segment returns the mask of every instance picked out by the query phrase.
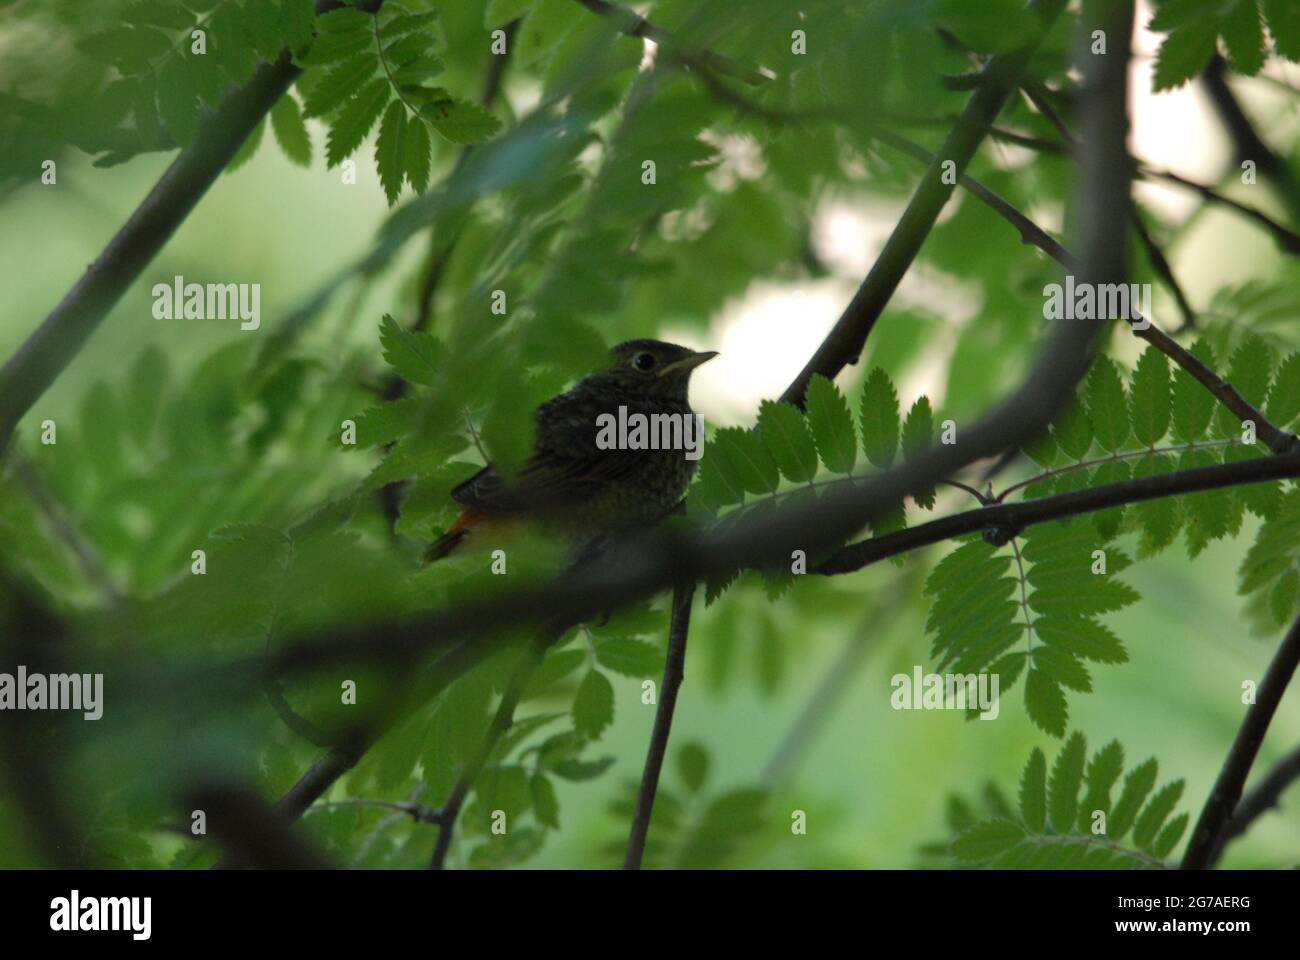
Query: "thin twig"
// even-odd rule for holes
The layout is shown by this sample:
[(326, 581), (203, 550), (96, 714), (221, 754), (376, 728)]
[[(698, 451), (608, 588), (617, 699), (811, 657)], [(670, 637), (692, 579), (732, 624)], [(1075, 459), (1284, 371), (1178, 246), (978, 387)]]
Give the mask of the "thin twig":
[(1257, 691), (1255, 700), (1247, 709), (1232, 745), (1195, 826), (1181, 865), (1182, 869), (1203, 869), (1213, 866), (1227, 837), (1227, 830), (1237, 808), (1247, 778), (1279, 703), (1300, 661), (1300, 618), (1296, 618), (1269, 664)]
[(477, 751), (463, 767), (446, 801), (440, 809), (438, 821), (440, 828), (430, 865), (430, 869), (443, 869), (451, 843), (456, 822), (469, 791), (474, 785), (501, 737), (513, 723), (514, 714), (525, 687), (540, 663), (546, 651), (559, 635), (547, 633), (540, 639), (527, 643), (503, 693), (501, 700)]
[(1278, 761), (1258, 783), (1242, 797), (1225, 829), (1219, 846), (1221, 851), (1232, 840), (1245, 833), (1260, 816), (1279, 805), (1282, 794), (1300, 777), (1300, 746)]
[[(1174, 296), (1183, 318), (1183, 329), (1189, 329), (1195, 326), (1196, 313), (1191, 306), (1163, 250), (1152, 236), (1139, 208), (1135, 204), (1130, 207), (1130, 220), (1146, 252), (1154, 270)], [(1036, 81), (1024, 85), (1022, 89), (1029, 101), (1057, 130), (1069, 150), (1077, 152), (1078, 142), (1071, 132), (1066, 122), (1051, 103), (1046, 86)]]
[(706, 49), (695, 52), (686, 49), (674, 34), (657, 26), (638, 14), (621, 6), (601, 0), (575, 0), (581, 5), (613, 22), (620, 32), (630, 37), (649, 39), (664, 48), (665, 52), (684, 66), (709, 69), (740, 79), (754, 86), (770, 80), (774, 77), (770, 72), (745, 67), (730, 58)]
[(678, 583), (674, 588), (666, 661), (647, 754), (638, 791), (623, 865), (624, 869), (640, 869), (642, 861), (660, 775), (667, 748), (678, 693), (684, 677), (684, 667), (691, 608), (696, 588), (695, 580)]
[(322, 801), (315, 804), (306, 811), (306, 816), (315, 811), (332, 808), (362, 806), (390, 809), (411, 817), (414, 821), (435, 824), (442, 824), (442, 812), (440, 808), (435, 808), (413, 801), (394, 801), (360, 798), (355, 798), (337, 801)]
[(69, 548), (86, 579), (102, 592), (111, 605), (119, 608), (127, 599), (106, 568), (96, 546), (72, 520), (63, 504), (53, 495), (34, 463), (24, 457), (15, 455), (11, 457), (14, 473), (48, 523), (56, 538)]
[(1202, 83), (1233, 144), (1236, 163), (1252, 162), (1262, 174), (1270, 179), (1282, 195), (1294, 223), (1300, 224), (1300, 176), (1285, 158), (1268, 146), (1255, 129), (1254, 125), (1241, 106), (1226, 80), (1226, 63), (1216, 54), (1201, 75)]
[(1039, 36), (1024, 48), (994, 57), (985, 68), (985, 81), (968, 98), (965, 108), (934, 157), (907, 206), (862, 285), (817, 351), (782, 395), (780, 399), (802, 407), (806, 387), (815, 374), (833, 378), (846, 366), (856, 362), (869, 334), (906, 273), (955, 188), (955, 179), (945, 175), (950, 168), (959, 175), (966, 168), (1017, 84), (1039, 42), (1063, 9), (1062, 0), (1036, 0), (1031, 6), (1039, 22)]

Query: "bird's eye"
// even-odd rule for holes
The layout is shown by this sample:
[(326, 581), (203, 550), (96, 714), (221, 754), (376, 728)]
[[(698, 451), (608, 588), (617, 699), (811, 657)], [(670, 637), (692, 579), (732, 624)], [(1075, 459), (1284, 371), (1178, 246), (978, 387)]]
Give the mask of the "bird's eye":
[(656, 361), (655, 357), (650, 353), (644, 352), (639, 354), (634, 358), (633, 363), (636, 368), (641, 371), (648, 371), (654, 368)]

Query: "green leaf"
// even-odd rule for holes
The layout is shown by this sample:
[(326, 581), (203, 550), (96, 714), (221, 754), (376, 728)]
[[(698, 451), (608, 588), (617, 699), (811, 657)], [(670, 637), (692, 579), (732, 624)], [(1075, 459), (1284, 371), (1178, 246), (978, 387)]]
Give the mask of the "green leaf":
[(123, 21), (135, 26), (155, 26), (173, 30), (190, 27), (195, 21), (194, 15), (186, 9), (158, 0), (135, 0), (122, 14)]
[(603, 673), (593, 669), (588, 672), (579, 686), (572, 708), (574, 728), (577, 733), (588, 740), (597, 739), (613, 720), (614, 706), (614, 692), (611, 683)]
[(468, 101), (451, 99), (439, 101), (422, 107), (421, 112), (437, 132), (451, 142), (461, 144), (478, 144), (490, 139), (500, 128), (500, 121), (483, 107)]
[(327, 116), (347, 102), (375, 72), (376, 64), (372, 53), (364, 52), (338, 64), (325, 73), (305, 96), (303, 116), (307, 118)]
[(238, 8), (240, 23), (255, 52), (265, 61), (270, 62), (276, 58), (282, 47), (279, 12), (274, 4), (260, 0), (250, 0)]
[[(933, 442), (933, 416), (929, 399), (923, 395), (916, 400), (910, 410), (902, 429), (902, 449), (905, 459), (912, 459), (930, 447)], [(911, 492), (918, 506), (928, 510), (933, 509), (936, 496), (935, 488), (931, 486)]]
[[(318, 35), (308, 51), (298, 58), (298, 62), (305, 67), (321, 67), (349, 59), (373, 47), (375, 42), (373, 35), (368, 25), (361, 29), (333, 32), (324, 30)], [(331, 15), (327, 14), (317, 19), (318, 26), (323, 26), (323, 21)], [(347, 13), (341, 8), (333, 13)], [(362, 15), (368, 21), (368, 15)]]
[(296, 101), (290, 94), (286, 93), (278, 100), (271, 113), (271, 123), (277, 141), (288, 159), (298, 166), (307, 167), (311, 165), (312, 151), (311, 142)]
[(779, 482), (778, 468), (757, 434), (733, 426), (716, 431), (709, 456), (719, 462), (715, 464), (730, 478), (734, 478), (746, 492), (762, 495), (775, 491)]
[(244, 28), (240, 10), (231, 3), (217, 8), (208, 21), (210, 32), (208, 56), (214, 59), (231, 79), (240, 84), (248, 82), (254, 73), (259, 58)]
[(957, 859), (968, 862), (980, 862), (991, 858), (1018, 844), (1025, 839), (1025, 832), (1021, 826), (1009, 820), (990, 820), (979, 823), (963, 832), (952, 845), (952, 852)]
[(1082, 734), (1076, 731), (1067, 741), (1053, 766), (1049, 789), (1048, 805), (1051, 822), (1054, 830), (1059, 833), (1069, 833), (1076, 820), (1078, 793), (1083, 781), (1086, 756), (1086, 742)]
[(702, 504), (710, 509), (742, 503), (745, 495), (744, 487), (732, 461), (725, 456), (715, 457), (716, 441), (710, 441), (706, 447), (697, 479), (691, 490), (691, 502)]
[(1263, 0), (1263, 11), (1268, 23), (1269, 30), (1274, 39), (1276, 52), (1281, 56), (1293, 61), (1300, 61), (1300, 18), (1297, 14), (1294, 0)]
[(147, 70), (151, 60), (164, 54), (171, 48), (171, 42), (165, 34), (147, 27), (116, 26), (76, 40), (75, 45), (80, 51), (97, 60), (119, 66), (126, 72), (137, 73)]
[(170, 391), (171, 373), (167, 355), (156, 346), (150, 346), (141, 353), (133, 365), (126, 384), (123, 403), (126, 420), (136, 445), (143, 450), (148, 448), (152, 442), (159, 420), (159, 415)]
[(489, 29), (502, 26), (518, 18), (529, 11), (533, 7), (535, 0), (488, 0), (484, 13), (483, 26)]
[[(1216, 401), (1212, 394), (1181, 367), (1174, 372), (1172, 388), (1173, 406), (1173, 437), (1181, 444), (1201, 439), (1212, 418)], [(1212, 370), (1216, 367), (1213, 348), (1204, 340), (1199, 340), (1189, 349), (1190, 353)]]
[(1201, 72), (1215, 53), (1218, 25), (1214, 20), (1207, 18), (1202, 21), (1187, 24), (1168, 34), (1164, 39), (1157, 53), (1153, 74), (1153, 91), (1160, 91), (1179, 87)]
[(443, 74), (446, 67), (445, 62), (437, 56), (429, 54), (415, 58), (404, 63), (392, 72), (391, 79), (394, 84), (404, 90), (404, 95), (410, 100), (417, 99), (416, 92), (425, 89), (418, 86), (421, 82)]
[(616, 637), (600, 640), (595, 643), (595, 654), (600, 665), (619, 674), (640, 679), (657, 676), (662, 672), (664, 663), (664, 654), (656, 645), (647, 641), (628, 637)]
[(707, 779), (709, 770), (709, 757), (707, 751), (697, 743), (687, 743), (678, 750), (676, 756), (678, 772), (683, 783), (691, 793), (697, 793), (701, 790)]
[[(1231, 358), (1227, 379), (1252, 406), (1262, 407), (1267, 394), (1275, 355), (1271, 347), (1259, 336), (1252, 334), (1246, 337), (1234, 352)], [(1243, 427), (1237, 415), (1220, 404), (1218, 410), (1218, 424), (1224, 435), (1239, 434)]]
[(553, 785), (548, 777), (544, 774), (539, 772), (530, 777), (529, 785), (534, 813), (539, 823), (554, 829), (560, 829), (558, 798)]
[(177, 55), (166, 62), (160, 72), (158, 87), (158, 102), (160, 118), (178, 144), (188, 143), (195, 134), (198, 124), (198, 89), (192, 73), (193, 68), (187, 58)]
[[(1182, 525), (1182, 515), (1176, 498), (1166, 497), (1149, 500), (1133, 505), (1133, 511), (1142, 530), (1142, 551), (1145, 556), (1157, 553), (1173, 543)], [(1161, 455), (1141, 457), (1134, 466), (1133, 475), (1135, 479), (1174, 471), (1174, 461), (1169, 455)]]
[(1168, 363), (1164, 354), (1149, 345), (1140, 357), (1134, 374), (1130, 399), (1131, 420), (1134, 434), (1139, 443), (1148, 447), (1154, 446), (1168, 430), (1172, 414), (1172, 401)]
[(855, 434), (852, 419), (845, 399), (834, 382), (819, 374), (814, 374), (807, 388), (805, 398), (808, 420), (820, 458), (827, 468), (835, 473), (850, 474), (855, 464), (857, 452)]
[[(381, 35), (386, 39), (392, 39), (409, 33), (425, 30), (437, 23), (440, 17), (438, 9), (414, 14), (400, 13), (384, 23), (381, 29)], [(387, 13), (390, 7), (384, 7), (383, 12)], [(392, 9), (402, 9), (391, 4)]]
[(865, 382), (860, 403), (859, 420), (861, 427), (864, 456), (876, 467), (887, 469), (893, 464), (899, 442), (900, 428), (897, 392), (885, 371), (878, 367), (873, 369)]
[(380, 338), (385, 361), (400, 375), (409, 382), (426, 386), (433, 385), (440, 370), (440, 345), (432, 335), (424, 332), (413, 332), (402, 328), (392, 316), (385, 314), (381, 324)]
[(1105, 663), (1124, 663), (1128, 658), (1122, 643), (1108, 627), (1090, 618), (1069, 614), (1054, 613), (1037, 618), (1034, 623), (1035, 632), (1043, 643), (1079, 658)]
[(1300, 350), (1285, 359), (1279, 366), (1269, 395), (1265, 412), (1271, 421), (1279, 428), (1286, 428), (1300, 413)]
[(1132, 770), (1125, 778), (1121, 794), (1112, 811), (1107, 824), (1107, 835), (1113, 841), (1120, 841), (1134, 823), (1139, 810), (1155, 783), (1158, 773), (1157, 762), (1153, 757)]
[(1052, 426), (1052, 433), (1060, 448), (1067, 456), (1076, 461), (1082, 461), (1090, 449), (1093, 436), (1093, 428), (1082, 403), (1077, 398), (1071, 400), (1065, 409)]
[(1151, 848), (1151, 852), (1156, 856), (1162, 859), (1168, 856), (1177, 846), (1190, 820), (1188, 813), (1183, 813), (1169, 822), (1160, 833)]
[(1023, 771), (1020, 786), (1020, 809), (1022, 818), (1031, 831), (1039, 833), (1044, 831), (1046, 824), (1047, 803), (1046, 784), (1046, 760), (1041, 750), (1035, 747)]
[[(1256, 0), (1236, 0), (1228, 5), (1221, 17), (1220, 28), (1225, 44), (1228, 60), (1234, 70), (1244, 75), (1255, 75), (1262, 67), (1266, 57), (1264, 35)], [(1300, 16), (1300, 9), (1292, 12)]]
[(815, 443), (803, 416), (797, 408), (788, 403), (765, 400), (760, 403), (756, 429), (758, 434), (780, 471), (788, 480), (798, 483), (810, 481), (816, 476), (818, 461)]
[(390, 88), (386, 80), (380, 78), (372, 81), (339, 112), (330, 130), (327, 143), (327, 164), (331, 169), (356, 150), (378, 120), (391, 96)]
[(1133, 840), (1141, 849), (1150, 851), (1156, 841), (1159, 832), (1166, 819), (1176, 806), (1183, 793), (1184, 784), (1182, 780), (1178, 780), (1164, 786), (1154, 795), (1138, 818), (1134, 827)]
[(316, 18), (317, 29), (322, 34), (346, 34), (365, 33), (373, 30), (373, 22), (372, 15), (350, 6), (343, 6), (322, 14)]
[(382, 120), (376, 144), (376, 163), (379, 176), (390, 206), (396, 203), (403, 184), (407, 126), (407, 110), (399, 100), (394, 100), (389, 106)]
[(1088, 765), (1086, 776), (1087, 789), (1079, 810), (1078, 827), (1082, 830), (1090, 830), (1093, 813), (1097, 811), (1109, 812), (1111, 808), (1110, 792), (1122, 773), (1124, 756), (1123, 748), (1117, 740), (1113, 740), (1103, 748), (1095, 753)]
[[(1187, 522), (1187, 541), (1189, 556), (1194, 558), (1211, 542), (1228, 534), (1232, 515), (1232, 505), (1229, 490), (1209, 490), (1186, 495), (1182, 503)], [(1216, 465), (1216, 459), (1210, 451), (1205, 449), (1196, 449), (1185, 452), (1179, 459), (1179, 470), (1189, 470)]]
[(424, 122), (417, 121), (408, 124), (406, 135), (404, 167), (408, 182), (417, 193), (423, 193), (428, 187), (431, 170), (431, 143), (427, 126)]
[(297, 53), (310, 44), (314, 37), (313, 27), (315, 15), (313, 0), (281, 0), (280, 17), (280, 29), (288, 47), (292, 52)]
[(420, 410), (420, 404), (411, 398), (369, 408), (353, 418), (356, 425), (356, 445), (342, 446), (341, 441), (341, 430), (331, 435), (331, 442), (345, 450), (364, 449), (397, 440), (413, 432)]
[(1058, 738), (1064, 736), (1067, 719), (1067, 708), (1064, 695), (1059, 684), (1045, 673), (1031, 668), (1026, 678), (1025, 695), (1026, 711), (1031, 721), (1046, 733)]
[(1092, 688), (1090, 676), (1086, 668), (1073, 654), (1051, 646), (1038, 646), (1032, 653), (1033, 667), (1041, 670), (1064, 687), (1081, 692), (1091, 692)]
[(1098, 355), (1090, 372), (1086, 386), (1087, 412), (1093, 427), (1096, 441), (1105, 451), (1114, 452), (1121, 450), (1129, 434), (1129, 417), (1123, 385), (1114, 363), (1106, 356)]
[(231, 173), (243, 166), (251, 159), (260, 145), (264, 134), (266, 124), (264, 116), (256, 125), (225, 169), (225, 173)]

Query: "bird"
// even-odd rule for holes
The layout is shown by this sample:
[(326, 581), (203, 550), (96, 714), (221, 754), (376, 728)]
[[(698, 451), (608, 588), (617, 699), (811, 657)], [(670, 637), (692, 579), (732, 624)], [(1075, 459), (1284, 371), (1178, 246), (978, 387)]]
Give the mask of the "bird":
[[(719, 354), (652, 339), (633, 339), (612, 347), (610, 366), (580, 380), (573, 387), (537, 407), (535, 451), (518, 472), (507, 478), (490, 463), (450, 491), (450, 496), (461, 508), (458, 516), (424, 554), (426, 563), (445, 557), (482, 533), (529, 520), (560, 531), (579, 552), (608, 535), (654, 524), (672, 512), (683, 497), (697, 467), (699, 449), (666, 448), (646, 448), (653, 439), (703, 443), (702, 424), (689, 405), (688, 392), (692, 372)], [(634, 431), (624, 431), (623, 442), (610, 446), (611, 425), (635, 423), (637, 414), (653, 425), (673, 424), (673, 433), (653, 438), (643, 434), (639, 446)]]

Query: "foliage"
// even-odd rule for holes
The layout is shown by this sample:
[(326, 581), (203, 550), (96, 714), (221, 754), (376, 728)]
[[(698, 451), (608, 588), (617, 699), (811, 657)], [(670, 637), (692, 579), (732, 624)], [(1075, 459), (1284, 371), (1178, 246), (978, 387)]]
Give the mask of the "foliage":
[(1035, 747), (1026, 764), (1019, 785), (1018, 803), (1013, 810), (997, 787), (986, 789), (982, 805), (987, 816), (981, 819), (970, 801), (954, 795), (948, 801), (948, 827), (955, 835), (951, 843), (926, 847), (928, 856), (947, 855), (962, 866), (1007, 869), (1160, 869), (1187, 829), (1189, 814), (1172, 815), (1184, 793), (1182, 779), (1155, 788), (1159, 771), (1154, 757), (1124, 773), (1124, 748), (1115, 739), (1088, 757), (1084, 735), (1076, 731), (1066, 740), (1049, 773), (1045, 755)]
[[(320, 13), (310, 0), (0, 1), (0, 74), (0, 184), (16, 191), (55, 158), (89, 196), (106, 177), (135, 176), (145, 154), (204, 148), (214, 107), (276, 62), (295, 78), (225, 169), (245, 169), (226, 196), (249, 190), (255, 177), (343, 177), (355, 160), (359, 203), (376, 202), (377, 233), (321, 202), (341, 223), (322, 244), (342, 267), (296, 304), (277, 303), (262, 332), (212, 349), (149, 327), (145, 346), (112, 340), (114, 324), (148, 308), (132, 290), (79, 364), (55, 444), (40, 441), (46, 411), (33, 411), (0, 470), (0, 577), (38, 598), (68, 626), (68, 650), (123, 677), (112, 717), (93, 733), (51, 725), (61, 775), (87, 833), (83, 865), (206, 868), (218, 858), (212, 842), (177, 834), (186, 787), (201, 773), (249, 781), (272, 802), (353, 728), (376, 732), (376, 743), (302, 817), (306, 839), (343, 865), (425, 867), (438, 828), (384, 804), (444, 805), (475, 762), (532, 634), (520, 629), (434, 696), (426, 691), (443, 638), (427, 637), (429, 657), (346, 660), (235, 683), (220, 668), (261, 667), (303, 640), (327, 642), (545, 583), (572, 560), (547, 536), (503, 531), (504, 576), (489, 553), (458, 553), (427, 567), (419, 558), (457, 517), (449, 491), (490, 461), (508, 475), (532, 452), (535, 407), (605, 361), (609, 346), (634, 335), (714, 341), (726, 316), (775, 291), (848, 298), (860, 280), (824, 234), (840, 210), (901, 210), (920, 174), (876, 136), (894, 123), (933, 150), (968, 95), (950, 79), (1036, 35), (1024, 3), (810, 0), (792, 23), (788, 2), (657, 0), (636, 9), (676, 39), (648, 46), (574, 0), (348, 3)], [(797, 711), (824, 663), (852, 697), (887, 699), (877, 663), (855, 656), (866, 636), (897, 669), (995, 675), (1020, 704), (1003, 712), (1016, 735), (1059, 742), (1055, 763), (1033, 749), (1014, 806), (997, 789), (949, 803), (950, 838), (927, 853), (945, 867), (1161, 867), (1182, 841), (1181, 781), (1158, 788), (1154, 758), (1127, 771), (1118, 742), (1088, 755), (1080, 721), (1130, 675), (1148, 638), (1122, 628), (1181, 557), (1219, 564), (1237, 546), (1243, 613), (1258, 634), (1275, 635), (1300, 613), (1300, 494), (1294, 481), (1273, 480), (1124, 504), (1014, 530), (998, 526), (846, 576), (819, 576), (826, 549), (707, 578), (690, 632), (687, 737), (673, 736), (644, 862), (663, 867), (858, 865), (870, 858), (817, 832), (865, 806), (912, 810), (877, 781), (852, 784), (852, 803), (811, 779), (759, 777), (727, 734), (765, 750), (808, 716)], [(1022, 379), (1045, 335), (1041, 295), (1057, 268), (972, 195), (956, 193), (921, 248), (914, 273), (881, 314), (856, 367), (810, 380), (802, 407), (768, 397), (711, 430), (680, 524), (703, 538), (857, 485), (953, 441)], [(665, 596), (588, 620), (553, 639), (472, 782), (449, 863), (476, 869), (553, 861), (620, 863), (667, 654)], [(1189, 372), (1118, 324), (1102, 344), (1068, 409), (1006, 461), (973, 464), (956, 485), (921, 486), (874, 515), (853, 541), (895, 534), (956, 513), (1269, 456), (1269, 450)], [(1300, 422), (1297, 271), (1267, 259), (1253, 279), (1216, 275), (1181, 343), (1283, 431)], [(1295, 61), (1300, 51), (1290, 0), (1168, 0), (1155, 8), (1157, 90), (1190, 81), (1221, 45), (1236, 74), (1258, 75), (1268, 51)], [(1072, 159), (986, 147), (967, 171), (1019, 210), (1072, 226)], [(1028, 79), (1072, 100), (1079, 90), (1069, 60), (1079, 13), (1067, 10), (1031, 60)], [(36, 864), (18, 797), (0, 796), (0, 864)], [(783, 344), (812, 322), (795, 299), (756, 364), (795, 371), (806, 361)], [(172, 248), (146, 276), (230, 271), (231, 252)], [(1012, 96), (997, 124), (1028, 144), (1062, 135), (1043, 113)], [(1168, 250), (1194, 235), (1196, 221), (1142, 211)], [(1149, 256), (1133, 258), (1134, 282), (1165, 284)], [(270, 138), (296, 170), (279, 172), (259, 145)], [(792, 841), (791, 811), (809, 812), (816, 829)], [(278, 225), (299, 214), (263, 205), (253, 215)], [(265, 280), (293, 269), (269, 256), (255, 268)], [(953, 716), (945, 737), (987, 735)], [(815, 54), (795, 52), (797, 29)]]

